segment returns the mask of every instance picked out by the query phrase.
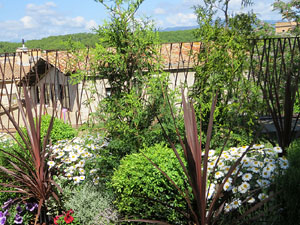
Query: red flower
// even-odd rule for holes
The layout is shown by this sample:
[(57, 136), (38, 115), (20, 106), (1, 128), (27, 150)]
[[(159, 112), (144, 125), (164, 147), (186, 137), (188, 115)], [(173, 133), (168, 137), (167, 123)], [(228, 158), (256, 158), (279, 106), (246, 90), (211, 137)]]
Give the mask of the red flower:
[(64, 219), (67, 224), (68, 224), (72, 223), (74, 219), (69, 213), (69, 212), (65, 215)]
[(67, 214), (71, 214), (75, 212), (71, 209), (67, 212)]
[(58, 215), (60, 216), (56, 216), (54, 219), (54, 224), (57, 225), (58, 225), (57, 220), (63, 215)]

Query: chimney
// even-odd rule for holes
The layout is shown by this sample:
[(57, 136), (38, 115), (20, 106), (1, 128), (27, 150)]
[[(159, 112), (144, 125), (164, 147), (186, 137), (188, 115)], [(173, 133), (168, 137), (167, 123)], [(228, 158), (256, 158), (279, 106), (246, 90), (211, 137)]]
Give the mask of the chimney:
[(22, 41), (22, 47), (17, 48), (16, 52), (19, 59), (18, 61), (17, 59), (17, 63), (21, 64), (21, 61), (23, 66), (29, 66), (29, 56), (28, 52), (29, 53), (28, 49), (25, 45), (25, 42), (23, 38)]

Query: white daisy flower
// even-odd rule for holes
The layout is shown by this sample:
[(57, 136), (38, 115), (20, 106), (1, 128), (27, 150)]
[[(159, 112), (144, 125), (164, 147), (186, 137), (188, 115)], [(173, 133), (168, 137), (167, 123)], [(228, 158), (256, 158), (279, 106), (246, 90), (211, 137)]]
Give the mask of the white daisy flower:
[(79, 172), (81, 175), (85, 174), (85, 170), (83, 168), (79, 168)]
[(208, 156), (211, 157), (215, 155), (215, 150), (211, 149), (212, 150), (209, 150)]
[(271, 174), (271, 172), (269, 171), (264, 170), (262, 173), (262, 177), (265, 178), (270, 178)]
[(85, 162), (86, 161), (82, 160), (78, 162), (77, 166), (80, 167), (84, 167), (85, 163)]
[(253, 166), (258, 167), (259, 167), (260, 164), (259, 161), (253, 161)]
[(278, 153), (282, 153), (282, 148), (277, 146), (278, 147), (275, 147), (273, 148), (274, 152)]
[(93, 181), (94, 185), (98, 185), (99, 183), (99, 179), (94, 179)]
[(264, 145), (260, 144), (254, 144), (252, 147), (252, 149), (259, 149), (264, 148)]
[(242, 153), (246, 151), (247, 150), (249, 146), (241, 146), (243, 147), (239, 147), (241, 148), (239, 149)]
[(225, 166), (224, 165), (223, 170), (225, 174), (228, 173), (229, 169), (230, 171), (230, 166)]
[(253, 197), (251, 197), (247, 202), (251, 204), (255, 202), (255, 198)]
[(55, 164), (55, 162), (53, 161), (48, 161), (47, 164), (49, 167), (50, 170)]
[(212, 168), (211, 169), (215, 166), (216, 162), (215, 159), (214, 161), (208, 162), (208, 168)]
[(279, 158), (279, 162), (280, 168), (285, 169), (287, 169), (289, 165), (288, 162), (288, 160), (284, 158)]
[(248, 160), (243, 160), (242, 164), (243, 162), (242, 167), (248, 167), (252, 165), (252, 163)]
[(260, 169), (257, 167), (253, 167), (252, 172), (256, 173), (260, 173)]
[(234, 209), (238, 208), (241, 204), (241, 200), (239, 199), (235, 199), (230, 203), (233, 209)]
[(250, 184), (247, 182), (243, 182), (240, 186), (239, 184), (238, 191), (243, 194), (247, 192), (250, 188)]
[(265, 187), (269, 185), (270, 183), (271, 182), (265, 179), (259, 179), (258, 178), (257, 183), (260, 187)]
[(79, 184), (80, 182), (80, 177), (78, 176), (77, 176), (73, 177), (73, 179), (75, 184)]
[(68, 145), (64, 147), (63, 150), (63, 151), (68, 152), (72, 151), (72, 145)]
[(226, 181), (223, 187), (223, 190), (226, 191), (230, 191), (232, 188), (231, 183), (228, 181)]
[(268, 197), (266, 194), (262, 193), (261, 192), (258, 196), (258, 197), (261, 201)]
[(54, 154), (56, 154), (62, 150), (58, 148), (56, 148), (51, 152)]
[(68, 173), (64, 175), (70, 180), (74, 179), (73, 178), (73, 177), (72, 173)]
[(247, 181), (251, 180), (252, 176), (253, 175), (249, 173), (245, 173), (242, 177), (242, 178), (243, 181)]
[(270, 158), (264, 158), (264, 161), (265, 163), (269, 163), (270, 162)]
[(232, 207), (231, 204), (226, 203), (224, 209), (225, 212), (227, 212), (231, 211)]
[(263, 179), (261, 182), (264, 187), (265, 187), (269, 186), (271, 182), (269, 180)]
[(81, 148), (79, 149), (78, 149), (77, 153), (80, 154), (84, 154), (86, 152), (85, 149)]
[(93, 174), (97, 172), (97, 169), (92, 169), (91, 171), (90, 169), (90, 174)]
[(274, 169), (274, 168), (267, 165), (267, 167), (266, 165), (263, 169), (263, 172), (267, 172), (271, 173)]
[(226, 165), (224, 163), (223, 161), (219, 161), (218, 163), (218, 167), (221, 168)]
[(62, 158), (65, 154), (62, 150), (61, 152), (59, 152), (55, 158), (58, 159)]
[(88, 158), (89, 154), (90, 153), (86, 152), (81, 155), (83, 159), (84, 158)]
[(216, 171), (215, 176), (216, 179), (218, 179), (224, 176), (224, 173), (220, 171)]
[(69, 160), (72, 162), (79, 160), (78, 159), (78, 155), (73, 153), (72, 152), (69, 156)]
[(232, 190), (233, 194), (236, 194), (238, 192), (238, 188), (237, 187), (233, 187)]

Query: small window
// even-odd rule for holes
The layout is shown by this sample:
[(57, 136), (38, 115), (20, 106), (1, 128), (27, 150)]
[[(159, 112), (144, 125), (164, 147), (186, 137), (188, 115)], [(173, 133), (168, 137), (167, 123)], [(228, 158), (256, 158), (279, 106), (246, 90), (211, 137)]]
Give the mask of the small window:
[(50, 84), (44, 84), (44, 94), (45, 104), (49, 104), (48, 105), (50, 104), (51, 95)]
[(106, 88), (106, 96), (109, 97), (110, 97), (112, 93), (111, 92), (112, 89), (110, 88)]
[(65, 108), (69, 109), (70, 107), (69, 91), (69, 89), (67, 85), (59, 85), (59, 90), (60, 96), (59, 94), (61, 104), (63, 108)]
[(36, 95), (36, 103), (39, 104), (40, 102), (40, 87), (38, 86), (36, 86), (36, 91), (35, 89), (36, 93), (35, 97)]

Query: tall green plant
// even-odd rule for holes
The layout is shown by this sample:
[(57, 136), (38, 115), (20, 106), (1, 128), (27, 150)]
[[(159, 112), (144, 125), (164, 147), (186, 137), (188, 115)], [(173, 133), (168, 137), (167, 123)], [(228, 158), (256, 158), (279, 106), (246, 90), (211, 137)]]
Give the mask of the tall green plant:
[(248, 79), (245, 69), (248, 69), (249, 62), (248, 57), (248, 43), (246, 38), (255, 30), (252, 26), (256, 19), (255, 15), (247, 14), (242, 14), (229, 19), (228, 27), (225, 27), (223, 22), (219, 19), (213, 20), (215, 15), (213, 11), (199, 7), (196, 12), (200, 26), (197, 33), (203, 46), (197, 57), (198, 64), (195, 68), (195, 80), (191, 94), (196, 103), (195, 107), (199, 117), (203, 119), (205, 129), (209, 125), (207, 124), (210, 108), (210, 104), (214, 91), (219, 90), (218, 100), (216, 108), (216, 124), (218, 133), (214, 133), (213, 143), (215, 147), (223, 143), (218, 143), (219, 139), (224, 137), (224, 133), (233, 127), (232, 132), (241, 137), (231, 136), (231, 144), (236, 145), (243, 141), (248, 143), (252, 138), (256, 128), (255, 123), (257, 116), (257, 112), (261, 105), (261, 95), (260, 91), (251, 80)]
[(103, 26), (101, 26), (96, 30), (100, 39), (93, 52), (95, 61), (93, 65), (98, 77), (107, 79), (112, 89), (112, 96), (122, 98), (122, 93), (129, 93), (133, 87), (137, 88), (141, 96), (143, 87), (143, 83), (152, 73), (157, 72), (158, 52), (159, 36), (154, 30), (153, 22), (142, 18), (137, 19), (135, 15), (140, 6), (145, 0), (132, 0), (128, 1), (122, 0), (115, 1), (111, 4), (106, 4), (106, 1), (102, 0), (95, 0), (99, 2), (106, 8), (110, 15), (110, 21), (106, 21)]
[(162, 74), (159, 53), (159, 36), (155, 31), (152, 21), (139, 18), (136, 17), (136, 12), (145, 0), (128, 0), (110, 1), (98, 0), (106, 9), (110, 15), (110, 20), (106, 22), (96, 30), (100, 39), (95, 48), (90, 50), (93, 57), (90, 62), (91, 68), (91, 75), (108, 82), (108, 85), (111, 91), (111, 95), (102, 100), (95, 115), (102, 120), (104, 129), (110, 141), (108, 147), (112, 149), (120, 157), (132, 152), (135, 152), (148, 142), (156, 142), (153, 137), (151, 141), (150, 133), (154, 130), (155, 120), (155, 116), (163, 113), (164, 100), (162, 91), (168, 84), (168, 74)]
[(29, 96), (26, 86), (23, 84), (25, 103), (25, 110), (23, 107), (20, 99), (18, 99), (18, 108), (22, 117), (27, 133), (25, 134), (17, 122), (3, 104), (0, 102), (0, 106), (8, 117), (21, 138), (23, 143), (18, 142), (21, 149), (29, 152), (29, 158), (26, 157), (17, 150), (12, 153), (2, 149), (1, 150), (6, 156), (8, 161), (13, 169), (0, 166), (0, 169), (11, 182), (9, 183), (1, 183), (2, 186), (13, 190), (3, 191), (4, 192), (13, 192), (21, 194), (19, 201), (32, 199), (38, 203), (38, 212), (34, 223), (37, 224), (39, 216), (46, 200), (53, 196), (58, 202), (59, 200), (58, 196), (56, 193), (55, 183), (52, 178), (52, 173), (49, 169), (47, 163), (47, 156), (46, 147), (49, 141), (49, 138), (53, 123), (54, 116), (52, 116), (47, 133), (42, 141), (40, 138), (41, 128), (41, 117), (44, 105), (44, 98), (42, 95), (39, 111), (36, 106), (33, 106), (32, 100)]

